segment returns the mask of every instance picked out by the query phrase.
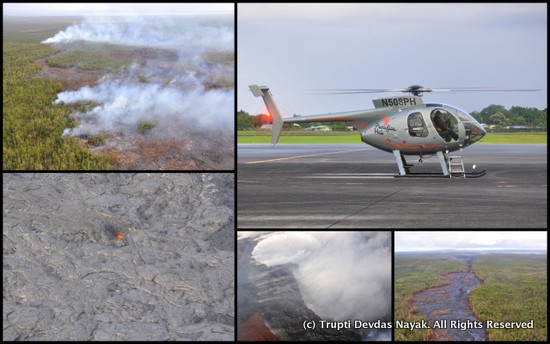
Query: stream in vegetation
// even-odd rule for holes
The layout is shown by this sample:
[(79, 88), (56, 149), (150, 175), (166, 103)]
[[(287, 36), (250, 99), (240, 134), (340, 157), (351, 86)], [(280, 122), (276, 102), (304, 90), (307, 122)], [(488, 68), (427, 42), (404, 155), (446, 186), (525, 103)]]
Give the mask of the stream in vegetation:
[[(447, 281), (447, 285), (427, 289), (415, 294), (413, 298), (413, 307), (417, 310), (419, 315), (425, 316), (428, 320), (429, 325), (432, 330), (432, 340), (441, 341), (487, 341), (487, 334), (480, 321), (476, 319), (471, 308), (469, 300), (469, 295), (472, 290), (483, 283), (471, 270), (471, 265), (474, 259), (473, 257), (460, 257), (468, 263), (468, 272), (451, 273), (446, 276)], [(440, 327), (436, 326), (436, 321)]]

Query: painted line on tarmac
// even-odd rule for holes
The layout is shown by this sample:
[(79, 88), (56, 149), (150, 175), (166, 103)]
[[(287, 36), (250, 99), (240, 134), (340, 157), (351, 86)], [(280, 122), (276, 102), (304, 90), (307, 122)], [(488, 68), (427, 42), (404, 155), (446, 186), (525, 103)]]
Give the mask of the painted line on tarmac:
[(246, 162), (243, 164), (254, 164), (272, 162), (277, 161), (281, 161), (295, 159), (310, 157), (320, 156), (327, 155), (344, 153), (351, 152), (359, 151), (370, 150), (370, 148), (360, 148), (362, 149), (343, 150), (341, 151), (329, 152), (313, 154), (303, 155), (294, 156), (279, 158), (270, 159), (266, 160), (261, 160)]
[(381, 173), (360, 173), (356, 174), (314, 174), (302, 177), (295, 177), (298, 178), (302, 178), (307, 179), (311, 178), (324, 179), (371, 179), (378, 178), (376, 179), (389, 178), (395, 178), (395, 174)]

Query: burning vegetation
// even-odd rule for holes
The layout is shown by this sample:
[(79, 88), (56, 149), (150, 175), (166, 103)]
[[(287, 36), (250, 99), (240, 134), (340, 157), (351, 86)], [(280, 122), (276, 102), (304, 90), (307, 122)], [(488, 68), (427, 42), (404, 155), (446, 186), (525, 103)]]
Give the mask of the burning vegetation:
[[(42, 38), (34, 37), (32, 48), (38, 51), (28, 60), (42, 69), (30, 68), (25, 85), (31, 89), (34, 83), (41, 88), (52, 79), (39, 104), (32, 104), (33, 112), (39, 111), (38, 117), (43, 117), (46, 110), (58, 114), (55, 127), (46, 124), (28, 133), (30, 138), (15, 133), (33, 121), (26, 121), (15, 127), (4, 124), (13, 134), (4, 155), (12, 162), (3, 161), (6, 169), (119, 169), (234, 169), (234, 32), (233, 17), (192, 15), (172, 17), (122, 17), (88, 18), (78, 24), (71, 25), (60, 31), (44, 30)], [(38, 146), (44, 135), (53, 136), (47, 139), (55, 151), (25, 153), (26, 164), (21, 161), (21, 147)], [(81, 146), (80, 158), (62, 164), (58, 156), (69, 150)], [(15, 62), (27, 53), (24, 47), (7, 56), (5, 46), (4, 61), (16, 69)], [(18, 116), (8, 108), (7, 116), (11, 121)], [(21, 96), (35, 98), (27, 93)], [(60, 142), (66, 149), (59, 149)]]

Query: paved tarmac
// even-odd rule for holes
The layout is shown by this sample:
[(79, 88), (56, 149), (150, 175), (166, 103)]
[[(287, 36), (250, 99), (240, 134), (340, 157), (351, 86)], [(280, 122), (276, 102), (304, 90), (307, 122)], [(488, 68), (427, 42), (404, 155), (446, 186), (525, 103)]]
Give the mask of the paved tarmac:
[[(547, 145), (500, 145), (478, 144), (450, 155), (463, 155), (467, 172), (487, 169), (487, 174), (480, 178), (393, 178), (391, 174), (397, 174), (397, 166), (392, 155), (363, 144), (333, 145), (281, 145), (274, 146), (268, 145), (238, 145), (238, 173), (237, 210), (238, 228), (472, 228), (547, 228)], [(436, 156), (426, 159), (420, 164), (417, 156), (408, 156), (407, 161), (415, 165), (415, 172), (441, 172), (440, 166)]]

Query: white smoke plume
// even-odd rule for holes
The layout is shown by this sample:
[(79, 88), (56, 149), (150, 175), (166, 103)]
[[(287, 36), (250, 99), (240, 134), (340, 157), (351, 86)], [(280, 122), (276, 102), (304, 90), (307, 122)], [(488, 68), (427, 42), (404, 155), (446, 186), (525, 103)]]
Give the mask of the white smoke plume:
[(299, 265), (295, 274), (306, 305), (322, 318), (337, 320), (390, 321), (391, 308), (391, 234), (387, 232), (278, 232), (262, 237), (251, 254), (258, 261), (269, 266), (292, 263)]
[[(108, 131), (135, 133), (137, 123), (145, 121), (156, 124), (152, 132), (162, 135), (179, 136), (183, 133), (222, 129), (233, 136), (234, 120), (234, 87), (226, 85), (233, 80), (234, 66), (209, 60), (205, 56), (231, 56), (234, 52), (234, 28), (233, 17), (214, 15), (205, 16), (190, 15), (174, 17), (124, 17), (88, 18), (82, 23), (73, 25), (42, 42), (53, 43), (62, 49), (70, 50), (73, 43), (78, 45), (78, 49), (82, 48), (82, 41), (87, 44), (104, 43), (144, 48), (132, 51), (137, 55), (131, 66), (117, 75), (109, 74), (102, 78), (96, 86), (86, 86), (76, 91), (67, 91), (59, 94), (55, 104), (92, 104), (91, 108), (78, 109), (74, 115), (81, 121), (76, 128), (66, 129), (63, 135), (82, 135)], [(217, 78), (227, 82), (225, 86), (209, 86), (211, 81)], [(107, 47), (103, 49), (118, 49)]]
[[(59, 94), (55, 104), (70, 104), (91, 101), (101, 103), (82, 115), (82, 119), (90, 118), (94, 120), (93, 125), (102, 130), (117, 129), (124, 125), (134, 127), (141, 121), (147, 120), (152, 121), (162, 126), (155, 129), (171, 136), (176, 136), (181, 133), (178, 128), (186, 127), (185, 132), (212, 129), (228, 129), (233, 130), (234, 122), (232, 115), (234, 96), (234, 91), (216, 90), (204, 91), (199, 88), (184, 92), (175, 87), (163, 87), (157, 84), (121, 84), (113, 82), (106, 82), (94, 87), (84, 87), (77, 91), (67, 91)], [(86, 122), (72, 131), (65, 133), (83, 133), (94, 134), (93, 129), (83, 130), (86, 126)], [(101, 123), (100, 127), (96, 123)]]
[(43, 41), (42, 43), (71, 43), (80, 41), (160, 48), (178, 49), (178, 47), (204, 47), (225, 50), (234, 50), (234, 29), (232, 19), (221, 16), (199, 17), (191, 16), (169, 17), (140, 17), (88, 17), (83, 23), (70, 26), (65, 30), (61, 31), (54, 36)]

